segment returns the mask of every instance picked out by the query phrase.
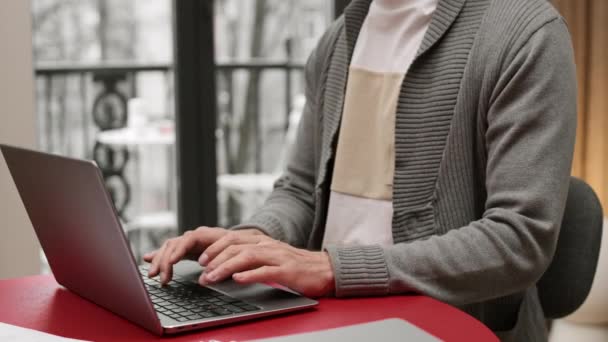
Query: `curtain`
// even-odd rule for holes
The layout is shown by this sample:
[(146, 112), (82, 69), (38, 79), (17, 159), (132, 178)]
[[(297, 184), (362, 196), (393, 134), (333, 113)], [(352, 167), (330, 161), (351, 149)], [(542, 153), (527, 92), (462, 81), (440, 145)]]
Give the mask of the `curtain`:
[(577, 136), (572, 174), (583, 179), (591, 185), (599, 196), (603, 206), (605, 215), (608, 214), (608, 0), (553, 0), (552, 2), (567, 21), (573, 42), (577, 67), (578, 91), (578, 119)]

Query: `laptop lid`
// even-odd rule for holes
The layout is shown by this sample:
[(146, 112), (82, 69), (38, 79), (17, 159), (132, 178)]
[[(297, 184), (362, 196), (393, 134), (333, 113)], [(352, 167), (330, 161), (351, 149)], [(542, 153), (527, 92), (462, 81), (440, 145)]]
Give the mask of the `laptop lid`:
[(310, 341), (321, 342), (349, 341), (350, 342), (368, 342), (372, 341), (393, 342), (413, 341), (418, 342), (440, 342), (441, 340), (410, 323), (404, 320), (397, 318), (390, 318), (390, 319), (358, 324), (337, 328), (325, 330), (271, 338), (252, 341), (253, 342), (306, 342)]
[(142, 282), (128, 242), (123, 232), (111, 200), (106, 192), (101, 173), (93, 162), (68, 158), (4, 145), (0, 145), (1, 150), (33, 226), (58, 283), (79, 295), (157, 334), (161, 334), (163, 330)]

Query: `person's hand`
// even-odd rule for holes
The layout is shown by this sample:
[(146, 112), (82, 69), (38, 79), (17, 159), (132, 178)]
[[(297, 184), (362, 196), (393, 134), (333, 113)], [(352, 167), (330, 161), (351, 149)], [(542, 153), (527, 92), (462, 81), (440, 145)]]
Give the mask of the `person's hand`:
[(326, 296), (334, 291), (334, 275), (328, 254), (324, 252), (314, 252), (293, 247), (285, 243), (265, 238), (254, 244), (249, 243), (241, 244), (228, 244), (219, 240), (205, 251), (207, 262), (206, 270), (199, 279), (201, 286), (221, 281), (231, 276), (236, 282), (245, 284), (258, 282), (271, 283), (277, 283), (292, 289), (306, 296), (313, 297)]
[(145, 261), (151, 263), (149, 270), (149, 277), (160, 275), (161, 284), (166, 284), (171, 280), (173, 273), (173, 265), (185, 258), (196, 260), (199, 259), (199, 263), (204, 266), (206, 257), (200, 254), (211, 245), (222, 246), (227, 244), (248, 243), (255, 243), (260, 242), (263, 237), (270, 239), (259, 230), (255, 229), (248, 229), (232, 231), (220, 228), (201, 227), (195, 230), (186, 232), (181, 236), (167, 240), (158, 250), (145, 254), (143, 258)]

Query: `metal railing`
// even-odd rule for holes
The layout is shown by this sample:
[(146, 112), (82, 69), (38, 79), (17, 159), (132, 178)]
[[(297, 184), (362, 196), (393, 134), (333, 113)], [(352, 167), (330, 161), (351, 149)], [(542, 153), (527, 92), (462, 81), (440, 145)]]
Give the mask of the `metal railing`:
[[(162, 75), (162, 84), (158, 86), (164, 88), (167, 118), (173, 118), (173, 66), (169, 63), (139, 63), (105, 62), (96, 64), (66, 63), (38, 64), (35, 69), (37, 93), (39, 136), (40, 147), (46, 151), (95, 160), (102, 171), (109, 190), (119, 214), (125, 218), (123, 214), (131, 201), (131, 186), (125, 175), (125, 168), (131, 155), (128, 149), (107, 146), (96, 142), (95, 135), (100, 131), (125, 127), (129, 117), (127, 99), (138, 96), (138, 77), (147, 74)], [(250, 75), (261, 74), (269, 69), (284, 72), (285, 92), (284, 104), (285, 126), (272, 128), (284, 132), (287, 127), (289, 112), (292, 106), (294, 74), (301, 73), (304, 67), (302, 63), (249, 60), (221, 62), (217, 64), (217, 78), (221, 95), (226, 93), (225, 101), (218, 103), (218, 115), (230, 115), (236, 112), (234, 97), (235, 75), (240, 71), (247, 71)], [(253, 110), (251, 114), (254, 118), (258, 137), (255, 142), (255, 168), (258, 172), (262, 166), (260, 154), (263, 134), (261, 130), (258, 110)], [(228, 129), (218, 120), (219, 131)]]

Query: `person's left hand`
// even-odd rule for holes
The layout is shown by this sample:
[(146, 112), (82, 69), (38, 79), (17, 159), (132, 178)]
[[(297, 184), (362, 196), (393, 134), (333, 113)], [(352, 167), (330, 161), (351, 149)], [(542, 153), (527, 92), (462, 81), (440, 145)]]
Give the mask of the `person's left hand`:
[(334, 291), (334, 275), (328, 254), (324, 252), (313, 252), (293, 247), (287, 244), (276, 240), (269, 239), (255, 244), (232, 244), (219, 249), (212, 245), (204, 252), (207, 254), (206, 269), (199, 279), (201, 286), (221, 281), (231, 276), (236, 282), (245, 284), (258, 282), (269, 283), (276, 283), (287, 287), (309, 297), (318, 297), (328, 295)]

